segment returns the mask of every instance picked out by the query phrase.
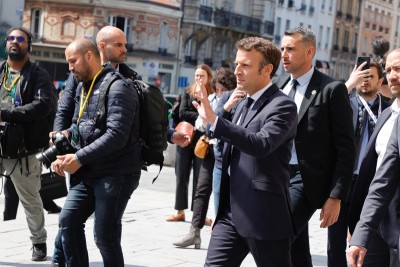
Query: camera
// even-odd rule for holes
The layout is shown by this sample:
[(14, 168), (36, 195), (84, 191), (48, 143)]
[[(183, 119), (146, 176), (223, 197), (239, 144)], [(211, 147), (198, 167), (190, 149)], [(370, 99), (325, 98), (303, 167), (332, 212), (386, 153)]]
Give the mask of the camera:
[(64, 155), (70, 153), (74, 153), (76, 150), (73, 145), (69, 142), (68, 138), (63, 135), (62, 132), (57, 132), (52, 136), (53, 145), (44, 151), (37, 154), (36, 158), (41, 162), (48, 168), (50, 167), (52, 162), (56, 160), (58, 154), (59, 155)]

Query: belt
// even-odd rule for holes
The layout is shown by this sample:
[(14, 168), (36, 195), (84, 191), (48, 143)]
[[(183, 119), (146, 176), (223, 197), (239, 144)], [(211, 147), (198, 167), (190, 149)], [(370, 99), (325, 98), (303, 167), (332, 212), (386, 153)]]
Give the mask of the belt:
[(289, 165), (290, 167), (291, 174), (292, 172), (293, 174), (299, 172), (300, 172), (300, 168), (298, 164), (291, 164)]

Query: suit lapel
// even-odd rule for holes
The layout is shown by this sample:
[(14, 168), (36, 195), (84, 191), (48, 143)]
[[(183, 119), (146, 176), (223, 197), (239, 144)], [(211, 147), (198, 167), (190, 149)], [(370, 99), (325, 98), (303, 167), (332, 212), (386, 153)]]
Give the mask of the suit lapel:
[(371, 150), (374, 150), (375, 152), (375, 145), (377, 137), (378, 134), (383, 126), (389, 118), (390, 117), (392, 112), (391, 111), (390, 107), (388, 107), (382, 112), (376, 124), (373, 132), (372, 133), (366, 149), (367, 153)]
[(314, 72), (307, 88), (299, 111), (298, 121), (300, 122), (305, 113), (308, 109), (310, 105), (315, 97), (319, 92), (321, 90), (320, 86), (321, 80), (320, 74), (318, 70), (314, 68)]
[(276, 84), (272, 84), (257, 100), (251, 108), (250, 110), (249, 108), (247, 115), (243, 124), (241, 124), (245, 127), (247, 127), (248, 124), (257, 114), (265, 105), (265, 104), (269, 97), (275, 93), (279, 89)]
[(353, 113), (352, 115), (353, 119), (353, 123), (354, 129), (355, 129), (357, 125), (358, 111), (358, 104), (357, 97), (358, 96), (354, 95), (355, 96), (350, 98), (350, 102)]

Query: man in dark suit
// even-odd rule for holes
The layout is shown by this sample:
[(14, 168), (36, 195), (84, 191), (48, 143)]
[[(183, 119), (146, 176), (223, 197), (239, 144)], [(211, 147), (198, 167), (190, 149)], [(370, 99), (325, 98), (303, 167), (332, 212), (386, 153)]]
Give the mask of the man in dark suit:
[(352, 122), (352, 113), (346, 86), (342, 83), (336, 81), (314, 68), (312, 63), (316, 48), (316, 39), (314, 33), (307, 28), (299, 27), (285, 32), (281, 45), (283, 67), (287, 73), (291, 74), (289, 79), (281, 79), (276, 83), (285, 93), (294, 98), (298, 112), (298, 126), (290, 163), (291, 171), (290, 190), (291, 202), (297, 235), (292, 244), (291, 256), (293, 266), (312, 266), (309, 247), (308, 228), (308, 221), (317, 209), (321, 209), (320, 219), (322, 228), (328, 227), (336, 222), (339, 215), (341, 201), (346, 199), (352, 176), (355, 156), (354, 133)]
[(201, 104), (193, 103), (198, 109), (200, 117), (211, 125), (210, 129), (215, 137), (226, 142), (223, 153), (221, 188), (219, 209), (208, 250), (205, 266), (239, 266), (248, 253), (251, 252), (258, 266), (291, 266), (290, 259), (290, 243), (294, 233), (294, 229), (290, 209), (290, 199), (288, 190), (289, 182), (289, 165), (290, 153), (296, 129), (297, 117), (295, 104), (271, 82), (271, 78), (277, 70), (281, 56), (278, 48), (270, 41), (257, 37), (250, 37), (238, 41), (236, 45), (237, 50), (235, 74), (237, 78), (237, 87), (246, 91), (248, 95), (247, 99), (239, 104), (231, 122), (222, 116), (218, 117), (214, 114), (207, 100), (204, 86), (197, 96)]
[[(350, 98), (350, 102), (353, 113), (353, 123), (355, 131), (356, 149), (356, 159), (354, 167), (353, 177), (350, 189), (349, 198), (341, 203), (341, 207), (339, 217), (337, 222), (328, 228), (328, 266), (343, 267), (347, 267), (346, 253), (348, 229), (349, 208), (353, 194), (355, 198), (359, 198), (361, 189), (354, 190), (354, 186), (359, 178), (365, 180), (365, 168), (370, 168), (367, 166), (360, 167), (366, 151), (368, 141), (372, 135), (377, 121), (381, 116), (383, 110), (390, 106), (389, 102), (385, 101), (377, 92), (383, 81), (383, 74), (382, 67), (375, 62), (371, 62), (369, 69), (361, 70), (364, 64), (354, 69), (346, 85), (351, 93)], [(377, 246), (373, 253), (369, 254), (368, 266), (374, 267), (381, 266), (389, 266), (389, 251), (382, 238), (376, 242)], [(372, 177), (375, 169), (371, 170)], [(351, 89), (355, 86), (355, 91)], [(359, 176), (360, 172), (363, 176)], [(358, 218), (360, 213), (358, 211)]]
[[(381, 236), (388, 245), (392, 248), (398, 248), (399, 244), (400, 222), (400, 217), (398, 213), (400, 189), (399, 184), (400, 171), (399, 150), (399, 141), (400, 125), (398, 121), (398, 115), (400, 111), (400, 49), (396, 49), (389, 54), (387, 58), (386, 67), (387, 78), (391, 92), (396, 98), (391, 107), (383, 112), (381, 118), (379, 119), (374, 132), (368, 145), (366, 154), (361, 165), (359, 178), (361, 177), (362, 172), (365, 172), (365, 179), (357, 179), (356, 189), (359, 189), (359, 197), (353, 197), (349, 214), (351, 216), (349, 222), (350, 233), (354, 228), (354, 223), (358, 218), (354, 216), (362, 205), (361, 215), (351, 239), (350, 244), (350, 248), (347, 253), (350, 266), (362, 266), (367, 251), (377, 238)], [(364, 203), (363, 196), (369, 187), (369, 191)], [(399, 257), (397, 253), (397, 266), (399, 266), (398, 259)], [(374, 177), (375, 166), (377, 170)]]

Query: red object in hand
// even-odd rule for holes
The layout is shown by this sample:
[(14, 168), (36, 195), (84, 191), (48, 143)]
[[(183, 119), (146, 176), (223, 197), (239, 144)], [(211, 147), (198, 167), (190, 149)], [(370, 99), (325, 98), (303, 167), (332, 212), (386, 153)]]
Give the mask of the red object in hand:
[(175, 128), (176, 131), (189, 135), (190, 139), (192, 140), (194, 135), (195, 129), (193, 125), (185, 121), (181, 121)]

